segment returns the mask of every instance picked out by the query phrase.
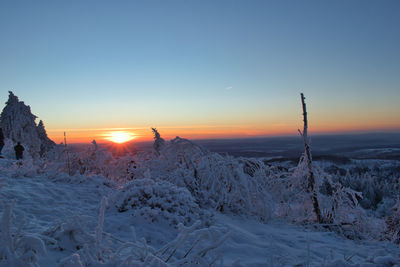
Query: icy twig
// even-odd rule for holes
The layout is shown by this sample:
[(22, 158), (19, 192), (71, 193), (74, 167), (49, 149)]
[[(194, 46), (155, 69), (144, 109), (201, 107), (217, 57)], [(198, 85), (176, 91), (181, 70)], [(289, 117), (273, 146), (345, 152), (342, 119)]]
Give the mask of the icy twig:
[(103, 261), (103, 259), (101, 249), (102, 235), (103, 231), (104, 219), (104, 215), (107, 203), (107, 198), (105, 197), (103, 197), (101, 201), (99, 213), (98, 224), (95, 230), (95, 243), (97, 256), (99, 261)]

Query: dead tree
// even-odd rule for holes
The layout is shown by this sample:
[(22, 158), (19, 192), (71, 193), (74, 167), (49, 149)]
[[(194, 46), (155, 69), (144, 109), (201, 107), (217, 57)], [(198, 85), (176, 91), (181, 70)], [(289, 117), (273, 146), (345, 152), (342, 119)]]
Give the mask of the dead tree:
[(303, 112), (304, 128), (302, 133), (300, 129), (298, 130), (303, 139), (305, 150), (305, 158), (307, 163), (308, 175), (308, 190), (311, 194), (311, 198), (313, 205), (314, 211), (316, 215), (317, 219), (319, 223), (322, 223), (321, 211), (320, 210), (316, 191), (315, 190), (315, 178), (314, 173), (312, 167), (312, 160), (310, 148), (308, 142), (308, 134), (307, 136), (308, 125), (307, 114), (305, 100), (303, 93), (301, 93), (301, 99)]
[(67, 146), (66, 136), (66, 132), (64, 130), (64, 146), (67, 158), (67, 164), (68, 174), (71, 175), (71, 171), (70, 162), (69, 154)]

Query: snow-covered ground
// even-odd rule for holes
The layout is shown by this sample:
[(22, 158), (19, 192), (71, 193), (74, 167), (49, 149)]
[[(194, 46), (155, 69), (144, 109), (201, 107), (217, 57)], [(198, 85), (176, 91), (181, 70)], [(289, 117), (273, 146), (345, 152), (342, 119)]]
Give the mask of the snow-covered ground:
[[(127, 154), (112, 154), (112, 148), (100, 146), (94, 141), (89, 145), (76, 149), (56, 144), (48, 138), (42, 120), (37, 125), (29, 107), (9, 91), (9, 98), (0, 116), (0, 122), (5, 138), (0, 165), (0, 266), (52, 266), (69, 267), (92, 266), (344, 266), (400, 266), (400, 220), (400, 163), (392, 160), (353, 160), (337, 161), (341, 165), (328, 161), (308, 165), (304, 156), (297, 162), (271, 162), (259, 158), (233, 157), (212, 152), (189, 140), (177, 137), (167, 143), (155, 128), (153, 149), (131, 151)], [(15, 161), (14, 144), (20, 141), (25, 148), (23, 161)], [(314, 174), (314, 182), (309, 181), (311, 169)]]
[[(80, 266), (79, 263), (90, 265), (83, 252), (75, 255), (90, 243), (95, 245), (86, 249), (96, 251), (96, 242), (100, 239), (97, 234), (102, 217), (100, 210), (102, 197), (108, 198), (108, 205), (104, 207), (104, 224), (101, 235), (103, 262), (107, 262), (114, 266), (111, 260), (105, 255), (116, 255), (117, 248), (129, 242), (142, 246), (146, 243), (150, 251), (156, 251), (156, 255), (165, 261), (171, 255), (171, 251), (162, 253), (160, 249), (169, 244), (177, 250), (168, 262), (171, 266), (181, 265), (190, 266), (194, 263), (183, 263), (178, 261), (186, 254), (195, 253), (197, 245), (195, 236), (190, 237), (180, 246), (173, 242), (179, 233), (178, 226), (167, 217), (153, 217), (130, 212), (117, 212), (114, 199), (120, 194), (122, 189), (100, 176), (86, 176), (82, 175), (70, 176), (64, 173), (56, 174), (29, 172), (12, 160), (0, 159), (0, 192), (3, 242), (4, 242), (4, 211), (7, 204), (16, 201), (13, 210), (12, 233), (18, 233), (16, 228), (21, 221), (26, 220), (19, 236), (33, 236), (42, 240), (47, 251), (45, 255), (38, 255), (38, 265), (43, 266)], [(205, 210), (202, 218), (193, 214), (193, 225), (196, 219), (204, 219), (207, 223), (201, 222), (197, 229), (206, 230), (222, 242), (213, 242), (211, 237), (203, 243), (203, 247), (207, 247), (207, 242), (214, 244), (216, 248), (210, 248), (216, 260), (211, 259), (206, 263), (227, 266), (359, 266), (392, 266), (400, 264), (400, 247), (387, 241), (349, 240), (333, 232), (316, 229), (312, 225), (304, 226), (290, 224), (280, 219), (272, 219), (263, 223), (255, 217)], [(122, 251), (120, 257), (126, 259), (130, 251)], [(99, 260), (98, 266), (103, 265)], [(160, 266), (166, 266), (159, 262)]]

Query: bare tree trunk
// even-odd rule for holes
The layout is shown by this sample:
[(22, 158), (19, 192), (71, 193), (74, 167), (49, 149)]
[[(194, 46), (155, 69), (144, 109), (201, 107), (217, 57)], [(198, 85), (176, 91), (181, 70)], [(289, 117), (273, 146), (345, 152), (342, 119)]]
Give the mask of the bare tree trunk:
[(303, 93), (301, 93), (301, 97), (303, 112), (304, 126), (303, 133), (299, 130), (298, 130), (303, 139), (305, 150), (305, 154), (307, 162), (308, 172), (308, 189), (311, 194), (311, 197), (313, 204), (314, 211), (316, 215), (317, 219), (319, 223), (322, 223), (321, 211), (320, 210), (318, 201), (317, 194), (314, 187), (315, 185), (315, 180), (314, 173), (312, 167), (312, 159), (309, 145), (308, 144), (308, 140), (307, 131), (308, 127), (307, 114), (305, 100)]
[(67, 157), (67, 162), (68, 174), (71, 175), (70, 161), (69, 154), (67, 146), (66, 136), (66, 132), (64, 130), (64, 142), (65, 150)]

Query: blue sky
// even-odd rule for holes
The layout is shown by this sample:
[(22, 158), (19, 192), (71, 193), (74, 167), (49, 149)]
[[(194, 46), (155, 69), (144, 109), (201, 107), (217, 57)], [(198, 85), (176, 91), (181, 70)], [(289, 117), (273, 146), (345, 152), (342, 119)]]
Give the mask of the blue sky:
[(217, 127), (222, 134), (237, 128), (235, 136), (245, 129), (257, 129), (259, 134), (295, 133), (301, 122), (299, 93), (304, 91), (309, 107), (311, 124), (317, 132), (390, 129), (400, 127), (400, 2), (396, 1), (0, 1), (0, 100), (5, 103), (9, 89), (31, 106), (34, 113), (44, 120), (47, 129), (88, 129), (112, 127), (143, 128), (152, 126), (178, 129), (190, 126), (194, 129)]

